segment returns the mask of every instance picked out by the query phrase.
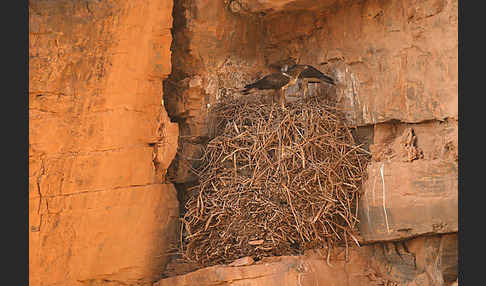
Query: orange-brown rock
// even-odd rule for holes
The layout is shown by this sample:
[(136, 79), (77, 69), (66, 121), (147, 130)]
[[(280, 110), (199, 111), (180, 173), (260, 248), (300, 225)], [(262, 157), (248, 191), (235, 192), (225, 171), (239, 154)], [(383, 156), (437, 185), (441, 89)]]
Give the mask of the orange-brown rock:
[(231, 266), (236, 267), (241, 266), (250, 265), (254, 263), (254, 261), (252, 257), (247, 257), (249, 256), (237, 259), (228, 265)]
[[(240, 267), (219, 266), (160, 281), (159, 285), (204, 285), (208, 283), (262, 285), (313, 285), (317, 282), (332, 285), (367, 285), (400, 283), (404, 285), (447, 285), (457, 280), (457, 235), (423, 236), (403, 243), (390, 240), (429, 233), (457, 231), (457, 95), (457, 0), (358, 1), (260, 0), (53, 1), (31, 0), (29, 4), (29, 137), (29, 265), (31, 285), (147, 285), (159, 278), (167, 261), (165, 252), (176, 231), (175, 224), (178, 208), (175, 189), (164, 175), (181, 184), (195, 180), (184, 160), (198, 157), (211, 134), (208, 109), (214, 102), (269, 72), (274, 64), (291, 58), (312, 65), (336, 79), (337, 102), (348, 110), (350, 124), (374, 130), (367, 135), (373, 157), (359, 212), (386, 207), (387, 214), (377, 211), (376, 220), (362, 218), (363, 242), (386, 240), (350, 252), (351, 262), (334, 261), (331, 269), (321, 256), (308, 256), (275, 258)], [(311, 93), (321, 89), (314, 84)]]
[[(421, 122), (434, 119), (457, 118), (458, 106), (457, 72), (458, 64), (457, 0), (446, 1), (440, 0), (412, 1), (378, 1), (374, 0), (360, 1), (337, 0), (328, 7), (319, 10), (285, 11), (264, 17), (265, 37), (265, 56), (268, 63), (290, 56), (300, 59), (301, 63), (310, 64), (332, 75), (338, 81), (337, 92), (338, 100), (349, 112), (349, 120), (358, 125), (374, 124), (394, 119), (406, 122)], [(279, 1), (265, 1), (278, 5)]]
[(389, 162), (371, 163), (368, 169), (368, 179), (363, 188), (364, 193), (359, 204), (360, 214), (359, 230), (365, 241), (382, 241), (400, 239), (424, 234), (458, 232), (458, 214), (457, 210), (458, 200), (457, 188), (458, 184), (457, 163), (438, 160), (428, 161), (418, 160), (413, 162)]
[(384, 244), (373, 244), (360, 247), (350, 247), (347, 253), (344, 247), (335, 248), (331, 253), (329, 261), (327, 259), (327, 249), (317, 249), (298, 256), (267, 257), (251, 265), (239, 266), (219, 265), (201, 269), (187, 274), (163, 279), (154, 284), (154, 286), (190, 286), (225, 285), (264, 285), (268, 286), (313, 285), (341, 285), (345, 286), (358, 285), (404, 285), (409, 286), (428, 285), (449, 285), (457, 279), (457, 257), (458, 253), (457, 234), (451, 234), (416, 238), (400, 242), (391, 242)]
[[(360, 206), (360, 211), (370, 215), (369, 221), (363, 216), (361, 222), (365, 240), (385, 240), (401, 238), (426, 233), (457, 232), (457, 55), (457, 1), (428, 0), (424, 1), (325, 1), (329, 6), (318, 9), (311, 9), (302, 3), (301, 10), (290, 8), (277, 12), (280, 5), (296, 4), (300, 1), (267, 1), (268, 7), (273, 6), (275, 12), (263, 17), (263, 25), (265, 29), (265, 60), (270, 63), (290, 57), (296, 58), (299, 62), (313, 65), (336, 78), (338, 83), (335, 89), (338, 103), (347, 110), (350, 124), (359, 125), (375, 124), (375, 137), (370, 148), (375, 162), (369, 168), (367, 183), (364, 187), (364, 196)], [(380, 121), (386, 125), (391, 121), (405, 122), (390, 134), (381, 130)], [(264, 12), (263, 1), (242, 1), (251, 4)], [(380, 136), (391, 136), (391, 140), (380, 141)], [(405, 123), (419, 123), (412, 126)], [(383, 168), (384, 176), (379, 174)]]
[(303, 10), (322, 9), (326, 7), (330, 6), (338, 0), (309, 1), (307, 0), (275, 0), (271, 1), (259, 0), (225, 0), (228, 4), (232, 12), (237, 13), (263, 13), (268, 14), (275, 13), (281, 11)]
[(363, 194), (359, 202), (360, 230), (364, 241), (382, 241), (400, 239), (430, 233), (458, 232), (458, 167), (457, 163), (458, 137), (457, 121), (450, 119), (442, 122), (434, 121), (418, 124), (390, 123), (376, 124), (374, 128), (374, 139), (370, 149), (374, 160), (368, 167), (367, 178), (363, 186)]
[(187, 158), (200, 158), (202, 145), (207, 140), (210, 132), (208, 128), (208, 110), (210, 106), (221, 98), (241, 88), (246, 84), (269, 70), (264, 64), (263, 49), (263, 37), (261, 21), (256, 15), (249, 15), (240, 17), (233, 14), (222, 0), (214, 1), (207, 0), (199, 1), (182, 0), (175, 2), (174, 13), (174, 42), (172, 46), (172, 65), (173, 69), (168, 79), (164, 81), (164, 102), (171, 120), (179, 123), (180, 132), (179, 153), (169, 169), (170, 180), (177, 183), (185, 183), (197, 180), (188, 167), (195, 162)]
[(334, 262), (332, 266), (328, 265), (325, 257), (326, 253), (325, 249), (322, 253), (309, 256), (287, 256), (266, 258), (249, 266), (242, 266), (236, 267), (232, 266), (220, 265), (206, 268), (184, 275), (163, 279), (153, 285), (156, 286), (182, 286), (237, 285), (245, 285), (249, 286), (258, 285), (274, 286), (299, 285), (305, 286), (316, 285), (371, 285), (370, 280), (367, 276), (369, 262), (365, 258), (359, 251), (351, 251), (350, 260), (348, 264), (344, 263), (343, 254), (342, 252), (340, 261)]
[(31, 0), (29, 4), (30, 57), (29, 62), (29, 269), (30, 285), (135, 285), (149, 284), (160, 276), (160, 270), (168, 262), (165, 253), (168, 242), (176, 234), (175, 221), (178, 215), (178, 204), (175, 189), (161, 176), (174, 156), (177, 146), (178, 129), (176, 123), (170, 123), (162, 102), (162, 81), (171, 71), (170, 54), (172, 15), (172, 1), (82, 1), (53, 1)]
[(444, 234), (446, 235), (423, 236), (412, 239), (393, 242), (378, 243), (367, 246), (371, 248), (367, 255), (370, 257), (370, 268), (381, 275), (382, 279), (399, 283), (398, 285), (416, 286), (423, 285), (452, 285), (458, 276), (458, 238), (457, 234)]
[[(310, 64), (335, 78), (339, 84), (335, 89), (337, 96), (336, 100), (348, 111), (350, 124), (365, 125), (396, 120), (411, 123), (418, 123), (430, 120), (457, 119), (457, 52), (457, 0), (398, 1), (394, 0), (384, 2), (375, 0), (359, 1), (331, 0), (325, 1), (276, 0), (272, 1), (246, 0), (219, 2), (197, 1), (193, 3), (181, 0), (177, 14), (184, 18), (176, 25), (173, 64), (175, 68), (170, 80), (178, 84), (178, 88), (164, 84), (167, 90), (166, 103), (171, 118), (179, 123), (182, 137), (181, 152), (188, 152), (188, 157), (200, 154), (198, 145), (208, 137), (207, 107), (222, 96), (267, 73), (271, 64), (292, 58), (297, 59), (301, 63)], [(174, 180), (181, 183), (195, 180), (184, 167), (188, 164), (178, 157), (173, 164)], [(241, 5), (247, 12), (235, 14), (231, 7)], [(264, 16), (258, 13), (270, 10), (274, 11)]]
[(410, 157), (411, 153), (416, 153), (413, 159), (435, 160), (439, 159), (458, 162), (458, 124), (457, 120), (451, 119), (442, 121), (430, 121), (417, 124), (411, 124), (395, 122), (390, 122), (373, 125), (373, 139), (370, 146), (373, 160), (377, 162), (383, 161), (392, 162), (408, 162), (412, 161)]

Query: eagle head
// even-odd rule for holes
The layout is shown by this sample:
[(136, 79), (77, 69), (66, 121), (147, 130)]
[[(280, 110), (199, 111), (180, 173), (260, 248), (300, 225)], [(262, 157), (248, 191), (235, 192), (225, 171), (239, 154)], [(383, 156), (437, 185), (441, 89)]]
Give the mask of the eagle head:
[(287, 70), (286, 72), (292, 77), (298, 77), (302, 71), (303, 71), (309, 67), (308, 65), (302, 65), (296, 64), (289, 68), (287, 66)]

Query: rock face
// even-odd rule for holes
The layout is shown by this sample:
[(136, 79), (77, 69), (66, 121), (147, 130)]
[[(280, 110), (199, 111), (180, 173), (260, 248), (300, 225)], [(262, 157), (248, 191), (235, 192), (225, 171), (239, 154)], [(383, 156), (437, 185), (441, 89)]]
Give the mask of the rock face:
[(435, 233), (446, 233), (458, 231), (458, 206), (457, 121), (451, 119), (442, 122), (432, 121), (420, 124), (388, 123), (376, 124), (374, 130), (374, 142), (370, 147), (374, 161), (368, 167), (368, 177), (363, 187), (364, 193), (359, 204), (360, 230), (363, 237), (366, 241), (383, 241), (411, 237), (422, 234)]
[[(334, 285), (372, 285), (367, 283), (400, 283), (404, 285), (448, 285), (457, 279), (457, 260), (448, 259), (447, 266), (440, 265), (441, 260), (431, 254), (439, 251), (450, 259), (457, 251), (457, 177), (457, 52), (457, 0), (358, 1), (336, 0), (322, 1), (278, 0), (271, 1), (249, 0), (221, 1), (177, 1), (175, 13), (181, 19), (174, 27), (173, 72), (164, 83), (165, 101), (171, 120), (179, 123), (181, 136), (179, 143), (181, 155), (176, 157), (168, 171), (172, 179), (183, 186), (195, 180), (187, 167), (198, 163), (185, 158), (197, 158), (211, 134), (207, 108), (221, 97), (268, 73), (275, 64), (291, 60), (312, 65), (337, 80), (335, 101), (347, 111), (349, 124), (358, 127), (357, 132), (369, 145), (372, 158), (359, 207), (361, 243), (374, 250), (363, 254), (376, 271), (372, 276), (383, 281), (348, 283), (340, 279), (325, 282)], [(257, 263), (240, 270), (221, 268), (205, 269), (166, 281), (160, 280), (159, 285), (208, 285), (215, 282), (224, 285), (254, 284), (260, 277)], [(288, 277), (285, 266), (270, 267), (280, 274), (263, 278), (268, 285), (294, 285), (281, 277)], [(325, 91), (327, 86), (313, 85), (309, 92)], [(320, 265), (315, 272), (324, 271)]]
[(169, 176), (174, 183), (186, 183), (196, 180), (188, 168), (193, 162), (186, 158), (199, 158), (203, 144), (210, 134), (208, 123), (208, 109), (211, 104), (228, 94), (242, 87), (249, 82), (270, 70), (264, 65), (263, 50), (263, 39), (261, 19), (256, 16), (240, 16), (232, 14), (225, 5), (223, 1), (213, 1), (207, 0), (199, 1), (181, 0), (175, 2), (173, 31), (174, 39), (172, 46), (172, 64), (173, 70), (168, 79), (164, 81), (164, 102), (171, 120), (179, 123), (180, 135), (179, 150), (184, 156), (177, 156), (169, 170)]
[(270, 15), (264, 19), (265, 35), (265, 57), (270, 62), (290, 56), (300, 59), (301, 63), (311, 64), (333, 75), (338, 81), (338, 99), (349, 111), (350, 121), (357, 125), (373, 124), (394, 119), (411, 123), (449, 118), (457, 118), (458, 91), (457, 86), (457, 56), (458, 52), (457, 23), (457, 0), (400, 1), (396, 0), (386, 1), (335, 1), (329, 8), (312, 11), (286, 11)]
[(368, 249), (361, 249), (350, 253), (349, 264), (344, 263), (344, 252), (341, 252), (340, 261), (336, 262), (331, 266), (326, 263), (326, 251), (317, 252), (304, 256), (292, 256), (272, 257), (266, 258), (253, 265), (236, 267), (224, 265), (220, 265), (206, 268), (184, 275), (165, 279), (154, 284), (154, 286), (185, 285), (183, 286), (196, 285), (206, 286), (213, 285), (246, 285), (250, 286), (263, 285), (269, 286), (292, 285), (300, 285), (304, 286), (319, 285), (371, 285), (370, 280), (367, 276), (368, 272), (372, 273), (369, 262), (364, 254)]
[(306, 0), (275, 0), (271, 1), (259, 0), (225, 0), (228, 4), (232, 12), (239, 13), (251, 13), (255, 14), (257, 13), (268, 14), (277, 13), (283, 11), (304, 10), (322, 9), (328, 7), (337, 2), (337, 0), (310, 1)]
[[(177, 14), (183, 19), (176, 25), (173, 49), (173, 64), (175, 73), (170, 75), (171, 83), (178, 83), (177, 88), (164, 83), (166, 105), (172, 120), (179, 122), (182, 137), (181, 148), (191, 158), (201, 153), (201, 143), (209, 134), (207, 123), (207, 107), (220, 97), (269, 72), (272, 64), (292, 58), (302, 63), (310, 64), (337, 79), (336, 100), (348, 111), (350, 124), (363, 126), (396, 120), (409, 123), (418, 123), (430, 120), (457, 119), (457, 46), (457, 1), (434, 0), (420, 1), (311, 1), (267, 1), (251, 0), (237, 3), (258, 7), (265, 4), (276, 11), (266, 16), (255, 13), (232, 12), (231, 1), (196, 2), (178, 1)], [(177, 158), (172, 166), (174, 181), (182, 183), (192, 180), (182, 159)], [(321, 2), (325, 7), (307, 7), (312, 3)], [(289, 4), (295, 5), (281, 11), (275, 8)]]
[[(331, 285), (449, 285), (457, 279), (457, 85), (457, 0), (356, 1), (342, 0), (206, 0), (106, 1), (30, 0), (29, 5), (30, 42), (29, 73), (29, 264), (31, 285), (148, 285), (160, 278), (167, 261), (166, 254), (170, 240), (177, 234), (178, 203), (173, 182), (183, 187), (196, 179), (189, 171), (212, 133), (208, 109), (214, 102), (275, 69), (279, 63), (292, 60), (311, 65), (336, 78), (336, 102), (348, 111), (348, 120), (367, 141), (372, 157), (359, 207), (362, 248), (350, 249), (351, 263), (344, 264), (336, 253), (335, 268), (330, 268), (320, 255), (270, 259), (243, 266), (219, 266), (159, 281), (157, 285), (288, 285), (313, 285), (317, 283)], [(323, 91), (328, 86), (312, 85), (309, 92)]]
[(371, 266), (377, 273), (381, 273), (385, 279), (396, 281), (404, 285), (449, 285), (457, 279), (458, 267), (458, 242), (457, 234), (448, 234), (446, 235), (424, 236), (417, 238), (404, 241), (389, 242), (381, 244), (375, 244), (373, 250)]
[(175, 222), (178, 215), (178, 204), (174, 186), (166, 181), (163, 173), (175, 155), (178, 135), (178, 125), (170, 122), (162, 103), (162, 81), (171, 71), (170, 57), (172, 1), (83, 1), (53, 1), (29, 0), (30, 27), (29, 88), (29, 255), (30, 285), (147, 285), (160, 277), (160, 269), (165, 266), (167, 243), (177, 232)]
[(327, 263), (327, 250), (320, 249), (298, 256), (269, 257), (248, 266), (242, 266), (220, 265), (206, 268), (187, 274), (164, 279), (154, 284), (154, 286), (225, 285), (300, 285), (304, 286), (321, 285), (345, 286), (358, 285), (404, 285), (408, 286), (431, 285), (451, 285), (457, 278), (457, 259), (458, 251), (456, 234), (440, 236), (422, 237), (403, 242), (392, 242), (364, 246), (360, 248), (350, 248), (346, 256), (346, 250), (342, 248), (335, 249), (330, 256), (331, 265)]

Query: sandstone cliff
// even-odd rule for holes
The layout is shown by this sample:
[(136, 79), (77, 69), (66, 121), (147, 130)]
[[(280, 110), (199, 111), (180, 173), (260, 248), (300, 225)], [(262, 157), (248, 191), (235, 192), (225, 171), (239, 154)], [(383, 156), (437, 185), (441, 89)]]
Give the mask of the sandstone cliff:
[[(448, 285), (457, 279), (457, 105), (458, 99), (457, 78), (457, 0), (368, 0), (362, 1), (340, 0), (313, 1), (305, 0), (210, 0), (104, 1), (30, 0), (29, 5), (29, 260), (30, 285), (150, 285), (161, 278), (168, 260), (166, 253), (170, 241), (177, 237), (178, 197), (183, 200), (183, 190), (195, 181), (188, 158), (197, 158), (212, 133), (208, 108), (222, 97), (271, 71), (275, 63), (292, 58), (320, 69), (337, 79), (335, 102), (347, 109), (349, 124), (357, 127), (358, 137), (369, 146), (372, 158), (359, 207), (362, 248), (351, 250), (351, 263), (344, 263), (335, 252), (336, 267), (331, 269), (319, 254), (280, 258), (241, 267), (215, 267), (159, 281), (157, 285), (285, 285), (327, 283), (331, 285), (395, 285)], [(309, 92), (318, 92), (326, 86), (312, 85)]]
[[(181, 191), (195, 180), (188, 168), (192, 162), (186, 158), (198, 158), (205, 141), (211, 134), (207, 108), (232, 88), (239, 87), (267, 73), (272, 65), (290, 58), (316, 67), (337, 79), (336, 102), (347, 110), (349, 124), (356, 126), (359, 138), (369, 146), (374, 161), (369, 166), (359, 210), (360, 216), (361, 243), (372, 249), (392, 249), (381, 253), (373, 251), (363, 256), (376, 270), (377, 276), (393, 283), (416, 285), (444, 285), (456, 280), (457, 262), (451, 254), (446, 261), (430, 254), (439, 251), (439, 246), (432, 246), (431, 241), (449, 241), (440, 247), (441, 251), (457, 254), (457, 235), (444, 237), (440, 234), (458, 232), (457, 209), (457, 98), (457, 1), (434, 0), (424, 1), (310, 1), (288, 0), (281, 1), (235, 0), (221, 2), (197, 1), (176, 1), (180, 8), (175, 10), (176, 17), (183, 19), (174, 29), (176, 39), (184, 39), (184, 49), (177, 50), (180, 45), (173, 46), (174, 55), (179, 52), (186, 56), (183, 62), (172, 63), (179, 71), (169, 77), (179, 84), (179, 88), (165, 94), (170, 117), (181, 124), (180, 153), (170, 167), (169, 172)], [(160, 284), (176, 282), (188, 286), (203, 277), (218, 276), (227, 270), (212, 268)], [(240, 274), (229, 274), (217, 282), (237, 285), (241, 283), (257, 283), (250, 273), (243, 279)], [(397, 240), (407, 240), (406, 244), (423, 246), (413, 250), (395, 245)], [(228, 43), (236, 32), (239, 36), (238, 49)], [(282, 264), (276, 263), (273, 269), (285, 277), (287, 272), (279, 270)], [(339, 279), (332, 282), (338, 285), (356, 285)], [(311, 92), (317, 92), (325, 86), (311, 86)], [(257, 36), (240, 34), (251, 29)], [(428, 238), (413, 238), (420, 235), (433, 235)], [(446, 274), (445, 268), (452, 269), (453, 275)], [(207, 17), (216, 11), (220, 17)], [(421, 264), (417, 261), (426, 256), (425, 262)], [(232, 28), (235, 22), (239, 24), (236, 30)], [(279, 284), (279, 277), (271, 283)]]
[(29, 94), (29, 253), (30, 285), (94, 285), (149, 284), (160, 276), (160, 268), (165, 267), (167, 242), (176, 232), (175, 221), (178, 215), (178, 203), (174, 187), (161, 176), (174, 156), (177, 148), (178, 126), (174, 123), (170, 123), (162, 103), (162, 81), (171, 71), (170, 53), (172, 16), (172, 1), (39, 1), (29, 2), (30, 21)]

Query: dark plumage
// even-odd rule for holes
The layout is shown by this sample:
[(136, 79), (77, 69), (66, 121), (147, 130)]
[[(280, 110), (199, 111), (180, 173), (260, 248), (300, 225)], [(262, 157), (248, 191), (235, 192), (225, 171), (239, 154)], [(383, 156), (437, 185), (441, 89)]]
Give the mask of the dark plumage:
[[(306, 65), (306, 67), (303, 71), (299, 73), (299, 77), (298, 78), (302, 80), (303, 88), (303, 96), (306, 96), (307, 91), (308, 87), (308, 83), (320, 83), (324, 82), (331, 85), (335, 85), (335, 83), (334, 79), (326, 75), (317, 69), (312, 66), (308, 65)], [(290, 68), (289, 67), (289, 72), (293, 69), (295, 69), (297, 65), (294, 66)]]
[(290, 78), (289, 76), (282, 73), (273, 73), (271, 74), (266, 76), (260, 79), (253, 83), (246, 85), (245, 86), (243, 91), (241, 92), (244, 94), (249, 94), (252, 89), (265, 90), (271, 89), (276, 90), (277, 90), (288, 84), (290, 82)]
[(299, 76), (299, 79), (308, 79), (310, 83), (311, 82), (325, 82), (332, 85), (335, 85), (334, 79), (324, 74), (317, 69), (309, 65), (308, 65), (306, 69), (301, 72)]
[(245, 86), (241, 93), (246, 94), (250, 93), (251, 89), (266, 90), (273, 89), (276, 93), (280, 92), (279, 96), (282, 108), (284, 108), (285, 100), (285, 90), (287, 87), (296, 83), (301, 72), (307, 68), (307, 65), (295, 65), (290, 68), (289, 69), (287, 65), (282, 68), (280, 73), (273, 73), (262, 78), (252, 83)]

